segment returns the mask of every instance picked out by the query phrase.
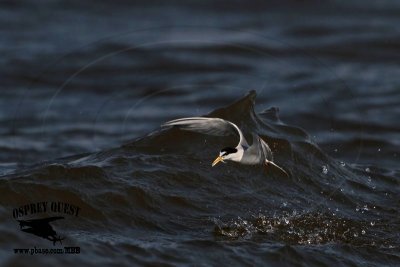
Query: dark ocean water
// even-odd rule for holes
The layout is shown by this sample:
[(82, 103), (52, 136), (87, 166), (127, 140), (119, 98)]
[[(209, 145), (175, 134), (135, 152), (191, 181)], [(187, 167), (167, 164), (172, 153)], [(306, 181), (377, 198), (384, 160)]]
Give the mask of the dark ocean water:
[[(208, 1), (135, 3), (128, 1), (25, 1), (0, 2), (0, 65), (0, 200), (0, 260), (4, 266), (102, 266), (173, 266), (177, 265), (220, 266), (400, 266), (400, 124), (400, 1), (256, 1), (249, 3), (234, 1)], [(272, 148), (276, 161), (292, 174), (289, 178), (254, 167), (225, 163), (212, 168), (211, 163), (222, 147), (235, 144), (235, 139), (206, 136), (172, 129), (159, 129), (161, 123), (175, 118), (202, 115), (227, 119), (238, 124), (246, 134), (257, 132)], [(13, 216), (14, 208), (43, 201), (68, 203), (80, 207), (79, 216), (67, 215), (51, 224), (63, 241), (56, 243), (23, 231)], [(80, 247), (80, 255), (21, 255), (13, 253), (15, 248), (62, 248), (68, 246)], [(56, 212), (46, 212), (38, 217), (59, 216)], [(29, 214), (23, 220), (39, 218)]]

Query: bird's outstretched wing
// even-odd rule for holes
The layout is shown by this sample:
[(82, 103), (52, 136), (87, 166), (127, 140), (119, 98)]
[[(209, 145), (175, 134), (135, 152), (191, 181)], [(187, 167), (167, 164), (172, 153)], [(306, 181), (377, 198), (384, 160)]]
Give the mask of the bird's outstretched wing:
[(273, 160), (273, 154), (270, 148), (266, 142), (256, 134), (253, 134), (253, 142), (249, 149), (248, 148), (247, 153), (246, 160), (256, 162), (258, 158), (259, 160), (260, 158), (263, 162), (265, 159), (265, 165), (267, 171), (270, 167), (271, 167), (288, 177), (289, 177), (289, 174), (283, 168), (276, 164)]
[(223, 119), (217, 118), (195, 117), (190, 117), (188, 118), (183, 118), (169, 121), (160, 126), (162, 127), (175, 126), (183, 130), (197, 132), (210, 135), (219, 136), (235, 135), (239, 137), (239, 145), (248, 146), (248, 144), (243, 135), (240, 129), (233, 123)]
[(266, 160), (273, 161), (273, 154), (269, 146), (262, 138), (258, 137), (260, 142), (260, 144), (264, 154)]

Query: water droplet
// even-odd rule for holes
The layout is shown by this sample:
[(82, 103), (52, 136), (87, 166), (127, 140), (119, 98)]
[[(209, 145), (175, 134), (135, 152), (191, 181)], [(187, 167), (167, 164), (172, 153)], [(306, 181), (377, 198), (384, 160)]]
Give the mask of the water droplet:
[(368, 166), (365, 170), (366, 172), (370, 172), (370, 168)]
[(374, 226), (376, 224), (374, 223), (376, 222), (372, 221), (370, 222), (371, 226)]
[(344, 167), (346, 166), (345, 162), (340, 162), (340, 164), (343, 168)]
[(354, 237), (358, 237), (358, 233), (354, 233), (353, 235)]
[(328, 166), (324, 165), (322, 167), (322, 173), (326, 175), (328, 172)]
[(382, 151), (380, 150), (382, 149), (378, 148), (378, 152)]
[(344, 189), (342, 188), (339, 190), (342, 192), (344, 192)]
[(338, 149), (336, 148), (335, 147), (334, 152), (338, 152)]
[(364, 230), (362, 230), (361, 234), (362, 232), (362, 235), (365, 235), (366, 231)]

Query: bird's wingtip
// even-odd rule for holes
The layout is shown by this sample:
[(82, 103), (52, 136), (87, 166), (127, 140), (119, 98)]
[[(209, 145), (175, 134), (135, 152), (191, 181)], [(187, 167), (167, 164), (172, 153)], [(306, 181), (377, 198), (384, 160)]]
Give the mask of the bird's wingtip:
[(267, 167), (271, 166), (275, 168), (277, 170), (282, 174), (289, 178), (291, 177), (288, 172), (281, 167), (274, 163), (275, 162), (269, 161), (268, 160), (265, 162), (265, 166)]
[(165, 128), (166, 127), (170, 127), (175, 125), (175, 123), (180, 119), (176, 119), (174, 120), (170, 120), (161, 124), (161, 127)]
[(162, 128), (173, 127), (173, 125), (168, 122), (164, 123), (159, 126)]

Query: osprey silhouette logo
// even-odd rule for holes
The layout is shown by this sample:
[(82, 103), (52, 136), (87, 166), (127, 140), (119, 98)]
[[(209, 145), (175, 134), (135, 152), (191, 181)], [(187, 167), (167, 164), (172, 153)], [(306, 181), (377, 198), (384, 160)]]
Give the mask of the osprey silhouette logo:
[[(65, 237), (58, 234), (51, 224), (53, 222), (60, 220), (64, 220), (66, 215), (70, 215), (76, 217), (78, 216), (80, 209), (78, 206), (67, 203), (61, 202), (40, 202), (27, 204), (14, 209), (13, 210), (13, 216), (19, 224), (21, 231), (35, 235), (53, 242), (54, 246), (58, 241), (61, 245)], [(55, 216), (47, 217), (43, 216), (44, 214), (48, 215), (49, 214), (64, 215), (62, 216)]]
[(24, 220), (17, 220), (20, 224), (20, 229), (25, 232), (30, 233), (43, 238), (48, 239), (48, 240), (53, 242), (53, 246), (58, 240), (62, 245), (61, 241), (65, 239), (57, 235), (56, 231), (54, 230), (50, 224), (50, 222), (61, 219), (64, 219), (64, 217), (51, 217), (47, 218), (40, 219)]

